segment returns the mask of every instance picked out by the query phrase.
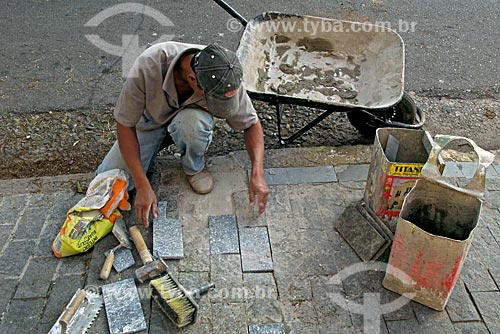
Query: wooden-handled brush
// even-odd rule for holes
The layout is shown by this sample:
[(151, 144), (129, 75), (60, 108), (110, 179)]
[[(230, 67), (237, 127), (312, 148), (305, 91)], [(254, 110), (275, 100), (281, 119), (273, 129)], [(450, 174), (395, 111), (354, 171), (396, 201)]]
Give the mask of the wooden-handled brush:
[(170, 320), (179, 328), (195, 323), (197, 319), (197, 315), (199, 307), (193, 296), (198, 298), (216, 287), (213, 283), (192, 291), (188, 291), (168, 272), (164, 276), (150, 281), (150, 285), (152, 288), (152, 295), (153, 299)]

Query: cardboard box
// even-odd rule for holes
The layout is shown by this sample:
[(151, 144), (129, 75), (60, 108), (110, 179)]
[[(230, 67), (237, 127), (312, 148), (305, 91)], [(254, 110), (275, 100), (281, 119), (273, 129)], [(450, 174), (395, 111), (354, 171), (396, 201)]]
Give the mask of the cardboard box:
[(393, 128), (378, 128), (376, 133), (371, 162), (364, 197), (365, 202), (376, 214), (387, 222), (390, 229), (394, 232), (395, 228), (395, 221), (391, 222), (392, 218), (398, 217), (405, 197), (410, 191), (420, 177), (420, 173), (429, 156), (432, 145), (432, 139), (428, 131)]

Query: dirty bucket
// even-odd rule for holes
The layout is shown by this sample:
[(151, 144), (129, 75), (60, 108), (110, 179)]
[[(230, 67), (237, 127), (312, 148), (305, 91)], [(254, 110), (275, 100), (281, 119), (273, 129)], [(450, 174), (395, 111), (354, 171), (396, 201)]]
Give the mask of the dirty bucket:
[(378, 128), (376, 134), (364, 197), (364, 201), (367, 205), (376, 215), (385, 220), (389, 228), (394, 232), (396, 223), (391, 220), (399, 215), (404, 199), (420, 177), (421, 170), (428, 159), (432, 145), (432, 139), (428, 131), (391, 128)]
[[(485, 172), (487, 167), (493, 160), (494, 156), (478, 147), (474, 142), (463, 137), (435, 136), (435, 145), (421, 173), (422, 177), (406, 197), (398, 219), (390, 256), (383, 286), (392, 291), (412, 297), (413, 300), (436, 310), (444, 309), (461, 270), (472, 241), (480, 213), (485, 182)], [(442, 148), (456, 139), (465, 140), (474, 148), (479, 160), (477, 171), (469, 184), (462, 188), (447, 183), (437, 168), (437, 160)]]

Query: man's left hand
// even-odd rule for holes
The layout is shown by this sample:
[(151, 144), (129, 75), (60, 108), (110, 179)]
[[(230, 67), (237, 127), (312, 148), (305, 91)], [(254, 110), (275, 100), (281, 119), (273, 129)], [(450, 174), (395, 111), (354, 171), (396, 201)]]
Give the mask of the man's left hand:
[(261, 216), (265, 210), (268, 198), (269, 190), (267, 185), (263, 177), (256, 177), (252, 176), (248, 188), (250, 202), (250, 206), (255, 206), (255, 196), (257, 196), (257, 201), (259, 208), (258, 216)]

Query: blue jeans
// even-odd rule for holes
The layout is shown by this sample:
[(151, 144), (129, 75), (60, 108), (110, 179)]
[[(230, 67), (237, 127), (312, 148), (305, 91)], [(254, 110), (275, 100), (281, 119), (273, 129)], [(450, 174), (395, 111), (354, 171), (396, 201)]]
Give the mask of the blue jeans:
[[(163, 142), (167, 135), (167, 130), (174, 143), (181, 151), (181, 161), (184, 172), (188, 175), (193, 175), (202, 171), (205, 164), (205, 154), (212, 140), (214, 125), (213, 117), (207, 112), (201, 109), (195, 108), (186, 108), (181, 111), (175, 116), (167, 127), (165, 126), (153, 130), (145, 131), (136, 131), (139, 143), (140, 151), (140, 157), (144, 171), (147, 171), (160, 149)], [(128, 168), (121, 154), (119, 147), (118, 142), (116, 141), (98, 168), (96, 174), (113, 169), (122, 169), (129, 172)], [(134, 188), (132, 177), (130, 178), (129, 190)]]

